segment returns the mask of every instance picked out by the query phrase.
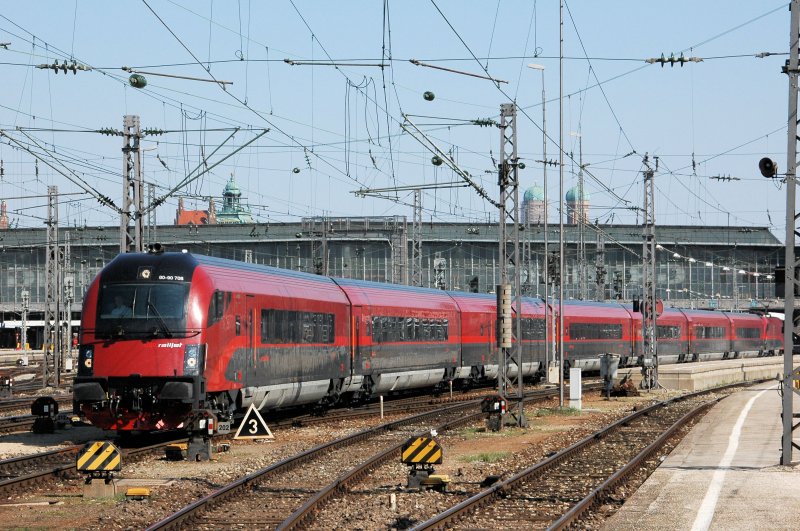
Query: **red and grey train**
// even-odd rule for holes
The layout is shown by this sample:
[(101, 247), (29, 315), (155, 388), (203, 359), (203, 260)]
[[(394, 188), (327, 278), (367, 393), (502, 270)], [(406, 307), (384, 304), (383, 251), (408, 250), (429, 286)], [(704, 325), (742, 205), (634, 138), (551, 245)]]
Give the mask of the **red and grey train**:
[[(74, 385), (75, 408), (100, 428), (120, 431), (178, 429), (195, 410), (209, 410), (228, 421), (252, 404), (262, 411), (306, 404), (328, 405), (339, 401), (412, 389), (497, 378), (499, 370), (495, 336), (497, 303), (494, 295), (454, 292), (321, 276), (193, 254), (156, 252), (122, 254), (109, 263), (93, 281), (84, 300), (77, 375)], [(776, 354), (782, 349), (781, 320), (748, 314), (668, 309), (657, 319), (659, 360), (674, 362)], [(600, 353), (620, 354), (622, 364), (636, 364), (642, 354), (641, 315), (618, 303), (569, 302), (564, 304), (564, 351), (567, 364), (594, 369)], [(521, 314), (522, 373), (533, 378), (545, 368), (545, 314), (556, 322), (556, 312), (539, 299), (523, 298)]]

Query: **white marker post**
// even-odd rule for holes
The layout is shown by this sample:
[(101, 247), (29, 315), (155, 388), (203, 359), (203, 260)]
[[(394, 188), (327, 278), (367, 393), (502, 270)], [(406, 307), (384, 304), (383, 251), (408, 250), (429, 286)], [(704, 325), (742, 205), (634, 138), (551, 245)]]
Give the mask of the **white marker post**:
[(569, 386), (570, 390), (569, 399), (569, 406), (580, 411), (582, 408), (582, 393), (581, 370), (580, 368), (570, 368), (570, 377)]

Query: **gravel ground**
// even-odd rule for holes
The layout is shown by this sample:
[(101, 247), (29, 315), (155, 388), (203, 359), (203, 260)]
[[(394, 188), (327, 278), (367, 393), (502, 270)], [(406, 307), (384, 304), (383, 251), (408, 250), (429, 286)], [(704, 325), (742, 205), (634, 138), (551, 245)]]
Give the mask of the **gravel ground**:
[[(663, 398), (657, 394), (636, 398), (621, 398), (605, 401), (596, 394), (586, 393), (583, 402), (583, 413), (571, 415), (556, 415), (546, 408), (527, 408), (530, 424), (528, 429), (507, 429), (499, 433), (486, 432), (481, 425), (463, 428), (452, 434), (442, 434), (438, 437), (445, 451), (445, 461), (435, 472), (450, 475), (452, 482), (447, 492), (408, 493), (404, 490), (408, 469), (397, 461), (377, 469), (371, 477), (357, 485), (347, 497), (336, 500), (323, 510), (313, 525), (314, 529), (403, 529), (410, 522), (423, 520), (461, 500), (476, 489), (476, 484), (488, 476), (498, 474), (506, 475), (540, 460), (546, 455), (567, 445), (630, 411), (634, 405)], [(123, 464), (122, 478), (160, 480), (171, 480), (171, 484), (152, 487), (152, 497), (143, 501), (126, 501), (123, 493), (108, 499), (84, 499), (82, 480), (61, 480), (41, 486), (36, 490), (0, 499), (0, 529), (141, 529), (233, 480), (318, 444), (385, 421), (376, 418), (368, 420), (349, 420), (325, 425), (277, 430), (275, 441), (234, 441), (229, 452), (218, 454), (213, 461), (202, 463), (174, 462), (159, 458)], [(51, 440), (26, 434), (0, 438), (0, 455), (5, 456), (36, 452), (59, 444), (56, 436)], [(73, 444), (83, 429), (74, 428), (65, 432)], [(97, 437), (98, 430), (86, 440)], [(395, 494), (395, 509), (391, 503)]]

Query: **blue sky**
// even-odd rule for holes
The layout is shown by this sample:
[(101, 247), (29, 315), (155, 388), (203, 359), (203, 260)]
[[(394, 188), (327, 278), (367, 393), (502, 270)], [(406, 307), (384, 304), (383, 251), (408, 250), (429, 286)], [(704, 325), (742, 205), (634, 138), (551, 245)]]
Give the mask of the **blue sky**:
[[(408, 215), (411, 196), (400, 192), (395, 201), (355, 197), (351, 192), (362, 187), (387, 187), (459, 180), (449, 168), (430, 165), (431, 153), (400, 127), (404, 114), (496, 197), (497, 187), (492, 157), (498, 158), (498, 128), (470, 125), (470, 120), (497, 118), (500, 104), (514, 99), (523, 110), (518, 119), (518, 150), (527, 167), (521, 173), (522, 188), (542, 183), (541, 73), (524, 67), (532, 62), (544, 65), (549, 159), (557, 157), (559, 72), (558, 2), (502, 1), (238, 1), (132, 0), (121, 2), (79, 1), (3, 2), (0, 42), (11, 42), (7, 50), (0, 48), (0, 129), (25, 146), (35, 142), (47, 148), (46, 160), (72, 171), (80, 186), (40, 162), (37, 169), (32, 155), (1, 140), (3, 170), (0, 191), (19, 227), (41, 227), (46, 199), (47, 185), (58, 185), (62, 198), (60, 224), (118, 224), (118, 214), (82, 191), (86, 186), (121, 204), (121, 139), (88, 132), (110, 127), (121, 129), (123, 114), (139, 114), (143, 127), (176, 131), (143, 140), (145, 181), (155, 183), (161, 196), (204, 159), (211, 165), (269, 127), (269, 133), (179, 191), (188, 207), (204, 207), (208, 196), (218, 197), (232, 172), (259, 222), (297, 221), (304, 216)], [(577, 132), (581, 134), (593, 220), (640, 223), (642, 155), (659, 156), (656, 184), (657, 224), (768, 226), (783, 238), (785, 188), (760, 176), (756, 162), (767, 154), (785, 168), (787, 79), (780, 71), (788, 46), (789, 13), (786, 2), (610, 2), (570, 1), (564, 15), (564, 149), (578, 156)], [(469, 189), (442, 190), (424, 193), (425, 219), (439, 221), (497, 220), (496, 210)], [(216, 84), (148, 75), (145, 90), (130, 88), (122, 65), (153, 72), (233, 81), (226, 91)], [(93, 66), (94, 71), (64, 74), (33, 67), (67, 59)], [(643, 59), (681, 53), (705, 60), (680, 67), (649, 65)], [(501, 79), (503, 84), (415, 65), (409, 59)], [(556, 219), (558, 181), (556, 168), (548, 169), (552, 220)], [(175, 219), (176, 195), (157, 210), (159, 223)], [(576, 184), (576, 163), (566, 160), (565, 190)], [(346, 66), (308, 65), (332, 59)], [(237, 126), (242, 129), (213, 154)], [(422, 98), (425, 90), (436, 94), (432, 102)], [(782, 54), (756, 58), (761, 51)]]

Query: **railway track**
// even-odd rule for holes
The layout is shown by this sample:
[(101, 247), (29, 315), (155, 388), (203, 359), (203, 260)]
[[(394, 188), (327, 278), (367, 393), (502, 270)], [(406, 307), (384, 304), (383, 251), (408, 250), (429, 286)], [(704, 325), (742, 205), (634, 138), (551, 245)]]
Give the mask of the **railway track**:
[[(480, 399), (474, 399), (458, 405), (451, 405), (369, 429), (323, 444), (262, 469), (223, 487), (151, 526), (149, 530), (180, 529), (201, 523), (203, 529), (260, 528), (291, 528), (300, 525), (332, 496), (376, 467), (397, 456), (403, 443), (411, 437), (428, 432), (431, 426), (440, 423), (436, 429), (442, 431), (480, 419), (484, 414), (479, 411)], [(542, 398), (552, 396), (558, 390), (541, 390), (531, 393), (532, 397)], [(352, 468), (361, 456), (370, 456), (362, 465)]]
[(7, 434), (25, 431), (30, 431), (36, 418), (32, 415), (19, 415), (21, 416), (0, 417), (0, 434)]
[[(24, 490), (32, 486), (38, 485), (57, 478), (77, 478), (76, 460), (77, 454), (84, 445), (80, 444), (60, 449), (7, 459), (0, 461), (0, 495), (6, 495)], [(124, 448), (120, 450), (125, 461), (163, 453), (165, 447), (176, 441), (175, 437), (158, 443), (134, 448)]]
[[(0, 413), (22, 410), (26, 410), (30, 411), (31, 406), (34, 400), (39, 397), (33, 396), (26, 397), (8, 398), (0, 400)], [(72, 396), (70, 395), (55, 396), (54, 398), (59, 405), (59, 411), (65, 411), (65, 405), (67, 410), (71, 411), (72, 401)]]
[(657, 466), (656, 455), (678, 431), (724, 397), (707, 397), (711, 393), (729, 389), (725, 387), (698, 392), (657, 403), (635, 412), (544, 460), (539, 462), (488, 488), (413, 528), (417, 531), (432, 529), (565, 529), (576, 524), (604, 502), (619, 503), (619, 496), (613, 496), (614, 490), (649, 460), (652, 468)]
[[(474, 400), (466, 403), (448, 406), (370, 428), (320, 445), (250, 474), (213, 492), (161, 521), (154, 524), (149, 529), (178, 529), (202, 522), (203, 529), (259, 528), (274, 527), (283, 521), (307, 499), (316, 493), (316, 489), (309, 489), (310, 477), (316, 477), (312, 484), (320, 484), (319, 475), (331, 481), (351, 467), (354, 461), (354, 454), (371, 455), (379, 448), (393, 448), (398, 438), (403, 440), (447, 416), (460, 415), (479, 409), (479, 400)], [(319, 461), (324, 455), (324, 465)]]

